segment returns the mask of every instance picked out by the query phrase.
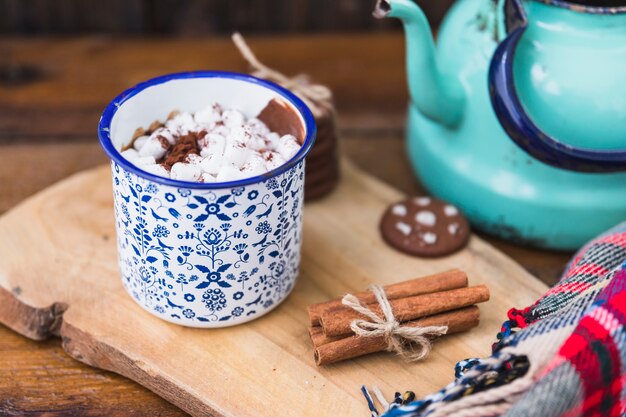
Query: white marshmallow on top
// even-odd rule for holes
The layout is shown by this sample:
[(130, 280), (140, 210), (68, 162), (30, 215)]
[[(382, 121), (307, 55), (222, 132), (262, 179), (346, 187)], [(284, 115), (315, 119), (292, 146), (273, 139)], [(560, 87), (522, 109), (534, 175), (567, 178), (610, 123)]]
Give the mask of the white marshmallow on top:
[(171, 145), (173, 145), (176, 141), (176, 139), (173, 133), (168, 129), (162, 127), (157, 129), (150, 135), (150, 138), (156, 138), (154, 139), (163, 138)]
[(179, 113), (173, 118), (167, 121), (165, 125), (169, 130), (176, 132), (181, 135), (185, 135), (192, 131), (196, 131), (200, 130), (198, 126), (195, 122), (193, 116), (189, 113)]
[(294, 136), (290, 135), (285, 135), (279, 138), (277, 149), (278, 151), (285, 160), (291, 159), (301, 148), (297, 140)]
[(157, 166), (155, 158), (151, 156), (140, 156), (136, 150), (131, 148), (124, 151), (121, 154), (124, 158), (138, 167), (149, 172), (151, 172), (152, 167)]
[(170, 176), (172, 179), (184, 181), (197, 181), (200, 177), (202, 175), (202, 171), (199, 165), (195, 164), (178, 162), (171, 167)]
[(280, 135), (274, 132), (272, 132), (265, 136), (265, 144), (266, 149), (275, 150), (278, 148), (278, 144), (280, 139)]
[(257, 153), (262, 150), (266, 149), (266, 142), (263, 137), (255, 134), (251, 134), (246, 140), (246, 145), (252, 150), (257, 152), (254, 153)]
[(213, 133), (209, 133), (200, 141), (201, 145), (201, 149), (200, 156), (206, 157), (212, 155), (223, 155), (225, 149), (226, 143), (226, 138), (219, 134)]
[(221, 124), (216, 126), (212, 129), (210, 133), (217, 134), (222, 136), (226, 138), (230, 138), (230, 128), (229, 128), (224, 125)]
[(225, 163), (221, 168), (219, 172), (216, 177), (216, 182), (223, 182), (234, 181), (242, 179), (248, 176), (241, 172), (239, 168), (229, 163)]
[(121, 152), (121, 154), (124, 158), (130, 162), (134, 162), (138, 157), (139, 159), (139, 154), (137, 150), (131, 148)]
[(252, 135), (250, 129), (244, 126), (238, 126), (230, 128), (228, 136), (228, 142), (238, 142), (245, 143), (249, 140)]
[(250, 129), (253, 134), (261, 136), (265, 136), (271, 133), (269, 128), (263, 122), (256, 118), (250, 118), (246, 123), (246, 124)]
[(149, 136), (145, 135), (138, 137), (134, 140), (133, 144), (133, 148), (138, 151), (145, 143), (149, 138)]
[(222, 120), (225, 126), (229, 128), (240, 127), (245, 123), (245, 118), (243, 114), (238, 111), (229, 109), (222, 112)]
[(217, 181), (215, 176), (205, 172), (201, 174), (200, 180), (201, 182), (208, 183), (212, 183)]
[(150, 156), (146, 156), (142, 157), (140, 156), (134, 160), (134, 164), (140, 167), (150, 166), (156, 164), (156, 161), (154, 157)]
[(222, 115), (222, 108), (216, 103), (195, 113), (193, 117), (196, 124), (202, 127), (210, 128), (222, 120), (221, 113)]
[(266, 161), (266, 166), (268, 171), (270, 171), (277, 168), (285, 163), (286, 161), (282, 156), (280, 153), (271, 151), (269, 151), (263, 154), (264, 158)]
[(224, 157), (220, 154), (210, 154), (201, 161), (200, 166), (203, 172), (214, 176), (218, 174), (221, 168), (224, 163)]
[(250, 157), (248, 161), (245, 163), (241, 169), (242, 172), (246, 174), (246, 177), (251, 177), (261, 175), (268, 171), (265, 159), (257, 153), (253, 153)]
[(265, 148), (265, 140), (260, 137), (252, 131), (251, 127), (243, 125), (245, 126), (240, 126), (231, 128), (229, 138), (230, 141), (241, 142), (245, 144), (250, 150), (254, 151), (258, 151)]
[(146, 165), (141, 167), (143, 170), (152, 174), (155, 175), (168, 178), (170, 177), (170, 174), (162, 165), (158, 164), (153, 164), (151, 165)]
[(138, 152), (140, 156), (152, 156), (156, 160), (161, 159), (166, 153), (169, 147), (164, 144), (158, 137), (151, 136), (144, 144)]
[(203, 159), (200, 155), (194, 154), (190, 154), (185, 158), (185, 162), (189, 164), (199, 165), (202, 161), (204, 158)]
[(245, 143), (233, 140), (227, 143), (223, 156), (225, 164), (231, 164), (239, 168), (241, 168), (248, 160), (252, 152), (246, 145)]

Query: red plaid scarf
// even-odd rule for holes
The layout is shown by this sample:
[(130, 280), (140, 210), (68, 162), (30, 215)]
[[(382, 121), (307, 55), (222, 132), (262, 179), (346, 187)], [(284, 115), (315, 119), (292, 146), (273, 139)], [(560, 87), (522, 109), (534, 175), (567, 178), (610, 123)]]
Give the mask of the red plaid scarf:
[(424, 399), (406, 404), (404, 397), (398, 395), (385, 415), (390, 417), (403, 416), (447, 416), (568, 417), (605, 417), (626, 415), (626, 222), (589, 243), (573, 258), (558, 284), (531, 306), (521, 310), (511, 310), (499, 336), (500, 341), (494, 345), (491, 358), (466, 360), (457, 365), (457, 380), (439, 392)]

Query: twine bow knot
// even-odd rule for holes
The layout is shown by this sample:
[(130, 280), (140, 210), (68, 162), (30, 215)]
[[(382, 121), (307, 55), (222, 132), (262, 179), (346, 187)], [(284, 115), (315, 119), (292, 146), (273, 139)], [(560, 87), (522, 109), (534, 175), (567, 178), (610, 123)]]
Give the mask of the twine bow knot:
[(387, 350), (398, 354), (408, 361), (415, 361), (425, 358), (431, 351), (431, 345), (430, 338), (447, 334), (448, 326), (403, 326), (396, 320), (389, 301), (383, 288), (377, 284), (369, 287), (380, 306), (383, 316), (380, 316), (363, 304), (353, 294), (346, 294), (342, 300), (342, 304), (369, 318), (369, 321), (364, 319), (356, 319), (351, 322), (351, 329), (359, 337), (371, 337), (384, 336), (387, 342)]
[(243, 37), (240, 33), (236, 32), (231, 36), (233, 41), (244, 58), (254, 70), (252, 75), (275, 82), (290, 90), (303, 100), (317, 118), (327, 111), (332, 111), (332, 92), (328, 87), (318, 84), (312, 84), (307, 75), (302, 74), (292, 77), (288, 77), (280, 72), (268, 67), (260, 62), (246, 43)]

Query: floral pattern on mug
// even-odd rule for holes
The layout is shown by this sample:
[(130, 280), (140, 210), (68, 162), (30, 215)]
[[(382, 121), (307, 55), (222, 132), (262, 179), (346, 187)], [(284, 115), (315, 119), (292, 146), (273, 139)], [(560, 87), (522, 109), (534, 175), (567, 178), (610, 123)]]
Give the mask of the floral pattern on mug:
[(261, 182), (230, 189), (203, 189), (179, 188), (158, 184), (127, 171), (112, 161), (114, 196), (120, 267), (125, 288), (140, 305), (159, 317), (176, 323), (197, 327), (218, 327), (245, 322), (263, 314), (279, 304), (292, 290), (299, 270), (302, 220), (304, 161), (283, 173)]

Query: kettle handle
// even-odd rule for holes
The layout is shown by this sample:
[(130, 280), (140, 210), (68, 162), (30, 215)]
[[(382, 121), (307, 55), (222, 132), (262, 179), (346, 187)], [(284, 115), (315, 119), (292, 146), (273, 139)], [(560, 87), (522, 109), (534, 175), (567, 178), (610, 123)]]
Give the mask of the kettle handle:
[(518, 96), (514, 82), (513, 65), (514, 55), (520, 40), (528, 24), (525, 14), (518, 1), (514, 0), (505, 5), (507, 20), (507, 26), (513, 26), (506, 37), (498, 46), (491, 60), (488, 75), (488, 82), (492, 106), (500, 123), (510, 138), (527, 153), (543, 162), (556, 167), (581, 172), (611, 172), (626, 171), (626, 149), (612, 150), (596, 150), (571, 146), (545, 133), (534, 123), (525, 110)]

